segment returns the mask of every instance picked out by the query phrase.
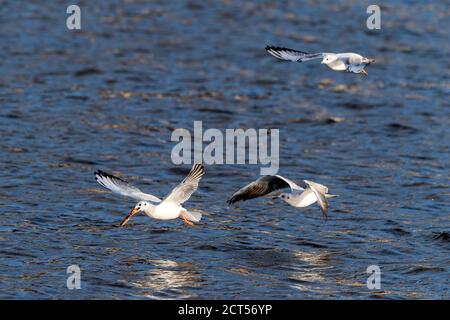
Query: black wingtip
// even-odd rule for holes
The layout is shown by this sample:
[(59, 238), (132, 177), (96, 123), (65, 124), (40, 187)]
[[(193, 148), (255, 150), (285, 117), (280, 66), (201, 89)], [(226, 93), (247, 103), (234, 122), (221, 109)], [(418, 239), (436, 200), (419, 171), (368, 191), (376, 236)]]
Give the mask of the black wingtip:
[(274, 51), (290, 50), (292, 49), (283, 48), (285, 47), (270, 46), (266, 46), (265, 49), (267, 51), (273, 50)]
[(195, 163), (191, 169), (191, 170), (188, 176), (194, 177), (200, 177), (204, 176), (205, 172), (204, 165), (201, 163)]
[(94, 173), (95, 176), (106, 177), (104, 176), (109, 176), (109, 174), (103, 171), (98, 169), (98, 171), (97, 169)]
[(276, 51), (289, 51), (304, 54), (311, 54), (308, 52), (302, 51), (288, 48), (284, 47), (274, 46), (266, 46), (265, 49), (267, 51), (271, 51), (269, 50)]
[(246, 199), (243, 199), (242, 195), (241, 195), (236, 192), (227, 200), (227, 204), (230, 205), (235, 204), (235, 203)]
[(236, 207), (236, 206), (239, 201), (240, 200), (237, 200), (233, 197), (231, 198), (226, 201), (228, 205), (228, 206), (232, 207)]
[(228, 205), (232, 205), (240, 201), (245, 201), (249, 199), (249, 198), (240, 194), (235, 194), (228, 200), (227, 201)]
[(101, 170), (98, 170), (93, 174), (97, 177), (114, 179), (121, 181), (125, 183), (128, 183), (125, 180), (119, 177), (115, 176), (111, 174)]

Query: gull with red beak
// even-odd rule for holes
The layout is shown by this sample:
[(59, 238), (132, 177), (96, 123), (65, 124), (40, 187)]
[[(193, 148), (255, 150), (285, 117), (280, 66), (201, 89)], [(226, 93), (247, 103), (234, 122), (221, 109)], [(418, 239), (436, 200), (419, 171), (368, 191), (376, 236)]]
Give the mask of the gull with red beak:
[(120, 227), (124, 225), (137, 213), (141, 211), (151, 218), (162, 220), (170, 220), (178, 218), (182, 219), (187, 224), (192, 226), (201, 220), (202, 214), (198, 212), (188, 211), (181, 205), (186, 202), (197, 189), (199, 182), (205, 173), (203, 164), (194, 164), (191, 170), (185, 179), (176, 187), (172, 191), (167, 197), (162, 200), (155, 196), (143, 192), (120, 178), (99, 170), (94, 174), (98, 183), (115, 193), (120, 194), (124, 196), (133, 198), (140, 201), (136, 205), (124, 219), (120, 224)]

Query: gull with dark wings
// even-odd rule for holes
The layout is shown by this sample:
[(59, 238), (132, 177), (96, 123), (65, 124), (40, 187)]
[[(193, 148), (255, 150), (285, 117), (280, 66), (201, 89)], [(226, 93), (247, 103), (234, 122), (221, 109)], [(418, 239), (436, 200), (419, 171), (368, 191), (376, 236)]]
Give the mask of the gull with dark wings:
[(197, 189), (199, 182), (205, 173), (203, 164), (194, 164), (191, 170), (185, 179), (177, 186), (176, 186), (168, 196), (162, 200), (155, 196), (143, 192), (120, 178), (99, 170), (95, 174), (96, 179), (99, 184), (115, 193), (132, 198), (139, 201), (136, 205), (124, 219), (120, 224), (120, 227), (124, 225), (130, 220), (132, 216), (141, 211), (145, 213), (149, 217), (160, 220), (169, 220), (178, 218), (182, 219), (185, 223), (191, 226), (200, 221), (202, 214), (198, 212), (190, 211), (183, 208), (182, 204), (188, 200)]
[(338, 71), (344, 71), (352, 73), (361, 73), (367, 76), (368, 74), (364, 67), (376, 61), (373, 59), (367, 58), (355, 53), (350, 52), (346, 53), (311, 53), (280, 47), (266, 46), (266, 51), (270, 54), (278, 59), (296, 62), (301, 62), (318, 59), (322, 59), (321, 63), (326, 65), (333, 70)]
[(279, 175), (269, 175), (267, 176), (263, 176), (247, 185), (236, 192), (232, 196), (228, 201), (229, 204), (256, 198), (271, 194), (276, 191), (281, 189), (288, 188), (292, 189), (290, 193), (282, 193), (276, 197), (280, 198), (292, 206), (297, 207), (306, 207), (317, 202), (322, 212), (324, 219), (327, 220), (327, 213), (329, 206), (327, 198), (337, 197), (337, 195), (328, 194), (328, 188), (325, 186), (305, 179), (306, 188), (302, 188), (292, 181)]

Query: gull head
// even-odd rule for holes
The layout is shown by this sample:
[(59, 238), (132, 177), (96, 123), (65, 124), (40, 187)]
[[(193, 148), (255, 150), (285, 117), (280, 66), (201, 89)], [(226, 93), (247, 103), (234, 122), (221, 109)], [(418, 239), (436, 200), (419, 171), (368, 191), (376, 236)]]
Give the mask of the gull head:
[(291, 198), (291, 195), (287, 193), (282, 193), (277, 197), (280, 198), (286, 202), (288, 202), (288, 204)]
[(120, 226), (122, 226), (126, 224), (131, 218), (133, 216), (137, 213), (141, 211), (145, 211), (147, 209), (151, 206), (148, 202), (144, 201), (139, 201), (135, 206), (130, 212), (122, 221), (120, 224)]
[(321, 62), (321, 64), (328, 64), (333, 62), (337, 60), (337, 56), (335, 55), (329, 54), (325, 54)]

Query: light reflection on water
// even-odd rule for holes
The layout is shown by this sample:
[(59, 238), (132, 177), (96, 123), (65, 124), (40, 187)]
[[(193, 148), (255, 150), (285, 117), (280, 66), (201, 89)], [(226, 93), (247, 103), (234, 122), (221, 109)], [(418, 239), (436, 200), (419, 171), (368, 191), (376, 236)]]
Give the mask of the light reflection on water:
[(197, 298), (189, 293), (189, 288), (194, 288), (200, 286), (202, 281), (201, 276), (198, 272), (195, 271), (195, 266), (191, 263), (179, 263), (169, 260), (155, 260), (149, 262), (154, 268), (145, 273), (144, 277), (131, 284), (140, 290), (136, 294), (137, 296), (146, 297), (154, 299), (172, 298), (174, 294), (181, 299)]

